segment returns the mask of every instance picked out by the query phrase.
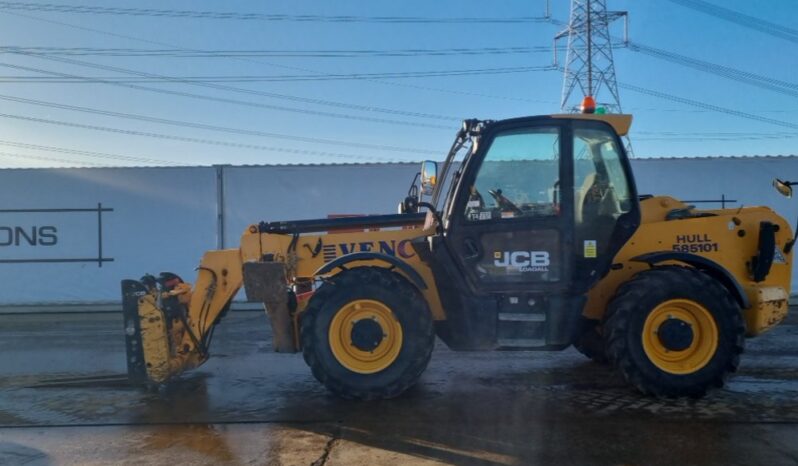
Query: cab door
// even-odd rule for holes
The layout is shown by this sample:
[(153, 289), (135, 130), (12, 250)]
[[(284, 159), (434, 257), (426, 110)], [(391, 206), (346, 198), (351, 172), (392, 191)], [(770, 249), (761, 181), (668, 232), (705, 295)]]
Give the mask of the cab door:
[(571, 156), (570, 129), (565, 120), (541, 119), (503, 124), (482, 136), (479, 149), (469, 160), (458, 188), (458, 194), (450, 206), (448, 243), (471, 289), (477, 293), (518, 290), (546, 292), (569, 289), (573, 272), (573, 173)]
[(447, 243), (472, 292), (479, 294), (502, 292), (515, 292), (573, 295), (583, 294), (608, 271), (613, 257), (639, 225), (639, 210), (630, 169), (620, 140), (610, 126), (604, 122), (553, 118), (527, 118), (503, 122), (492, 127), (481, 137), (478, 149), (468, 161), (447, 214), (448, 222)]

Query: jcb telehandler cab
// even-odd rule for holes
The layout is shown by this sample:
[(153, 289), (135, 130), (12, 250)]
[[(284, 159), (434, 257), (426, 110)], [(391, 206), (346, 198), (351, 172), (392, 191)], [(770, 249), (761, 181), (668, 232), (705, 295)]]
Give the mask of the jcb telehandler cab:
[(593, 359), (610, 361), (638, 390), (655, 395), (700, 396), (737, 368), (745, 337), (757, 335), (779, 323), (787, 312), (794, 238), (786, 221), (765, 206), (701, 211), (669, 197), (639, 196), (620, 136), (627, 134), (632, 116), (579, 114), (520, 118), (501, 121), (466, 120), (442, 166), (425, 161), (417, 185), (402, 205), (400, 214), (332, 219), (268, 222), (251, 225), (242, 235), (240, 248), (205, 253), (193, 288), (173, 274), (122, 281), (129, 375), (134, 381), (160, 384), (207, 360), (212, 331), (243, 284), (249, 301), (263, 302), (271, 321), (276, 351), (302, 352), (315, 377), (339, 396), (362, 399), (391, 398), (415, 384), (429, 361), (436, 335), (455, 350), (557, 350), (573, 345)]

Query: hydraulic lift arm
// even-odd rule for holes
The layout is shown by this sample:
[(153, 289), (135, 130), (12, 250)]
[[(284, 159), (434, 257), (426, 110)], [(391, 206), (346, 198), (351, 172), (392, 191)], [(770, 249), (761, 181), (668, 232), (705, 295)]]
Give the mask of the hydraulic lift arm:
[[(139, 280), (122, 280), (123, 311), (125, 322), (128, 375), (133, 382), (161, 383), (189, 369), (195, 368), (206, 361), (215, 326), (228, 309), (232, 300), (244, 284), (244, 274), (247, 270), (256, 280), (247, 280), (248, 296), (267, 305), (271, 316), (280, 315), (287, 314), (285, 265), (281, 262), (262, 262), (260, 233), (249, 230), (242, 236), (240, 248), (208, 251), (202, 257), (193, 287), (173, 273), (162, 273), (158, 278), (148, 275)], [(275, 345), (280, 342), (283, 351), (294, 350), (293, 337), (287, 343), (285, 339), (275, 338)], [(261, 288), (250, 290), (252, 283), (271, 283), (271, 289)], [(272, 312), (279, 308), (281, 313)], [(290, 321), (285, 316), (282, 321)]]

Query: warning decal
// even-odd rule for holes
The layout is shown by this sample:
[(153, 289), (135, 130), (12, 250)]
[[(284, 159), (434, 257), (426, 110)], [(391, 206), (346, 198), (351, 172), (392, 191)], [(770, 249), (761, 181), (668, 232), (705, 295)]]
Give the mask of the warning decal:
[(585, 240), (583, 248), (583, 256), (586, 258), (597, 258), (597, 244), (596, 240)]

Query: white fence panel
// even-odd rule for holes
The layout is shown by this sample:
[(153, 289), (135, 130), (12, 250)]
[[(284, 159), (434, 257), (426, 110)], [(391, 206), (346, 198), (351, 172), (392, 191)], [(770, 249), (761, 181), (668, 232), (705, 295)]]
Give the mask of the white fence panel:
[[(394, 212), (419, 168), (418, 164), (365, 164), (361, 165), (241, 166), (172, 168), (0, 169), (0, 305), (118, 302), (120, 278), (138, 278), (146, 272), (172, 271), (191, 281), (199, 258), (207, 250), (223, 247), (237, 247), (241, 232), (250, 224), (265, 221), (320, 218), (336, 214), (381, 214)], [(774, 176), (798, 180), (798, 156), (751, 158), (685, 159), (635, 159), (633, 164), (640, 194), (667, 194), (686, 200), (733, 199), (731, 206), (763, 205), (772, 207), (792, 224), (798, 216), (798, 199), (784, 199), (769, 184)], [(798, 277), (794, 273), (793, 287), (798, 290)], [(700, 207), (714, 207), (718, 204), (696, 204)]]
[(137, 278), (146, 272), (170, 271), (191, 277), (202, 251), (216, 247), (216, 216), (215, 173), (212, 168), (140, 168), (106, 169), (75, 169), (0, 170), (0, 305), (19, 304), (119, 301), (119, 281), (123, 278)]
[(362, 214), (383, 214), (396, 213), (398, 204), (403, 200), (421, 164), (398, 164), (318, 165), (296, 166), (251, 166), (223, 168), (224, 177), (225, 247), (236, 247), (242, 233), (248, 225), (262, 221), (274, 221), (325, 218), (329, 215)]
[[(798, 157), (759, 157), (757, 158), (708, 158), (676, 159), (635, 159), (632, 163), (640, 194), (667, 194), (680, 199), (693, 200), (720, 199), (722, 195), (737, 201), (732, 207), (749, 206), (768, 206), (786, 218), (793, 227), (798, 211), (798, 199), (788, 199), (778, 194), (772, 186), (772, 180), (776, 177), (791, 180), (798, 179)], [(694, 204), (699, 207), (718, 208), (720, 204)]]

